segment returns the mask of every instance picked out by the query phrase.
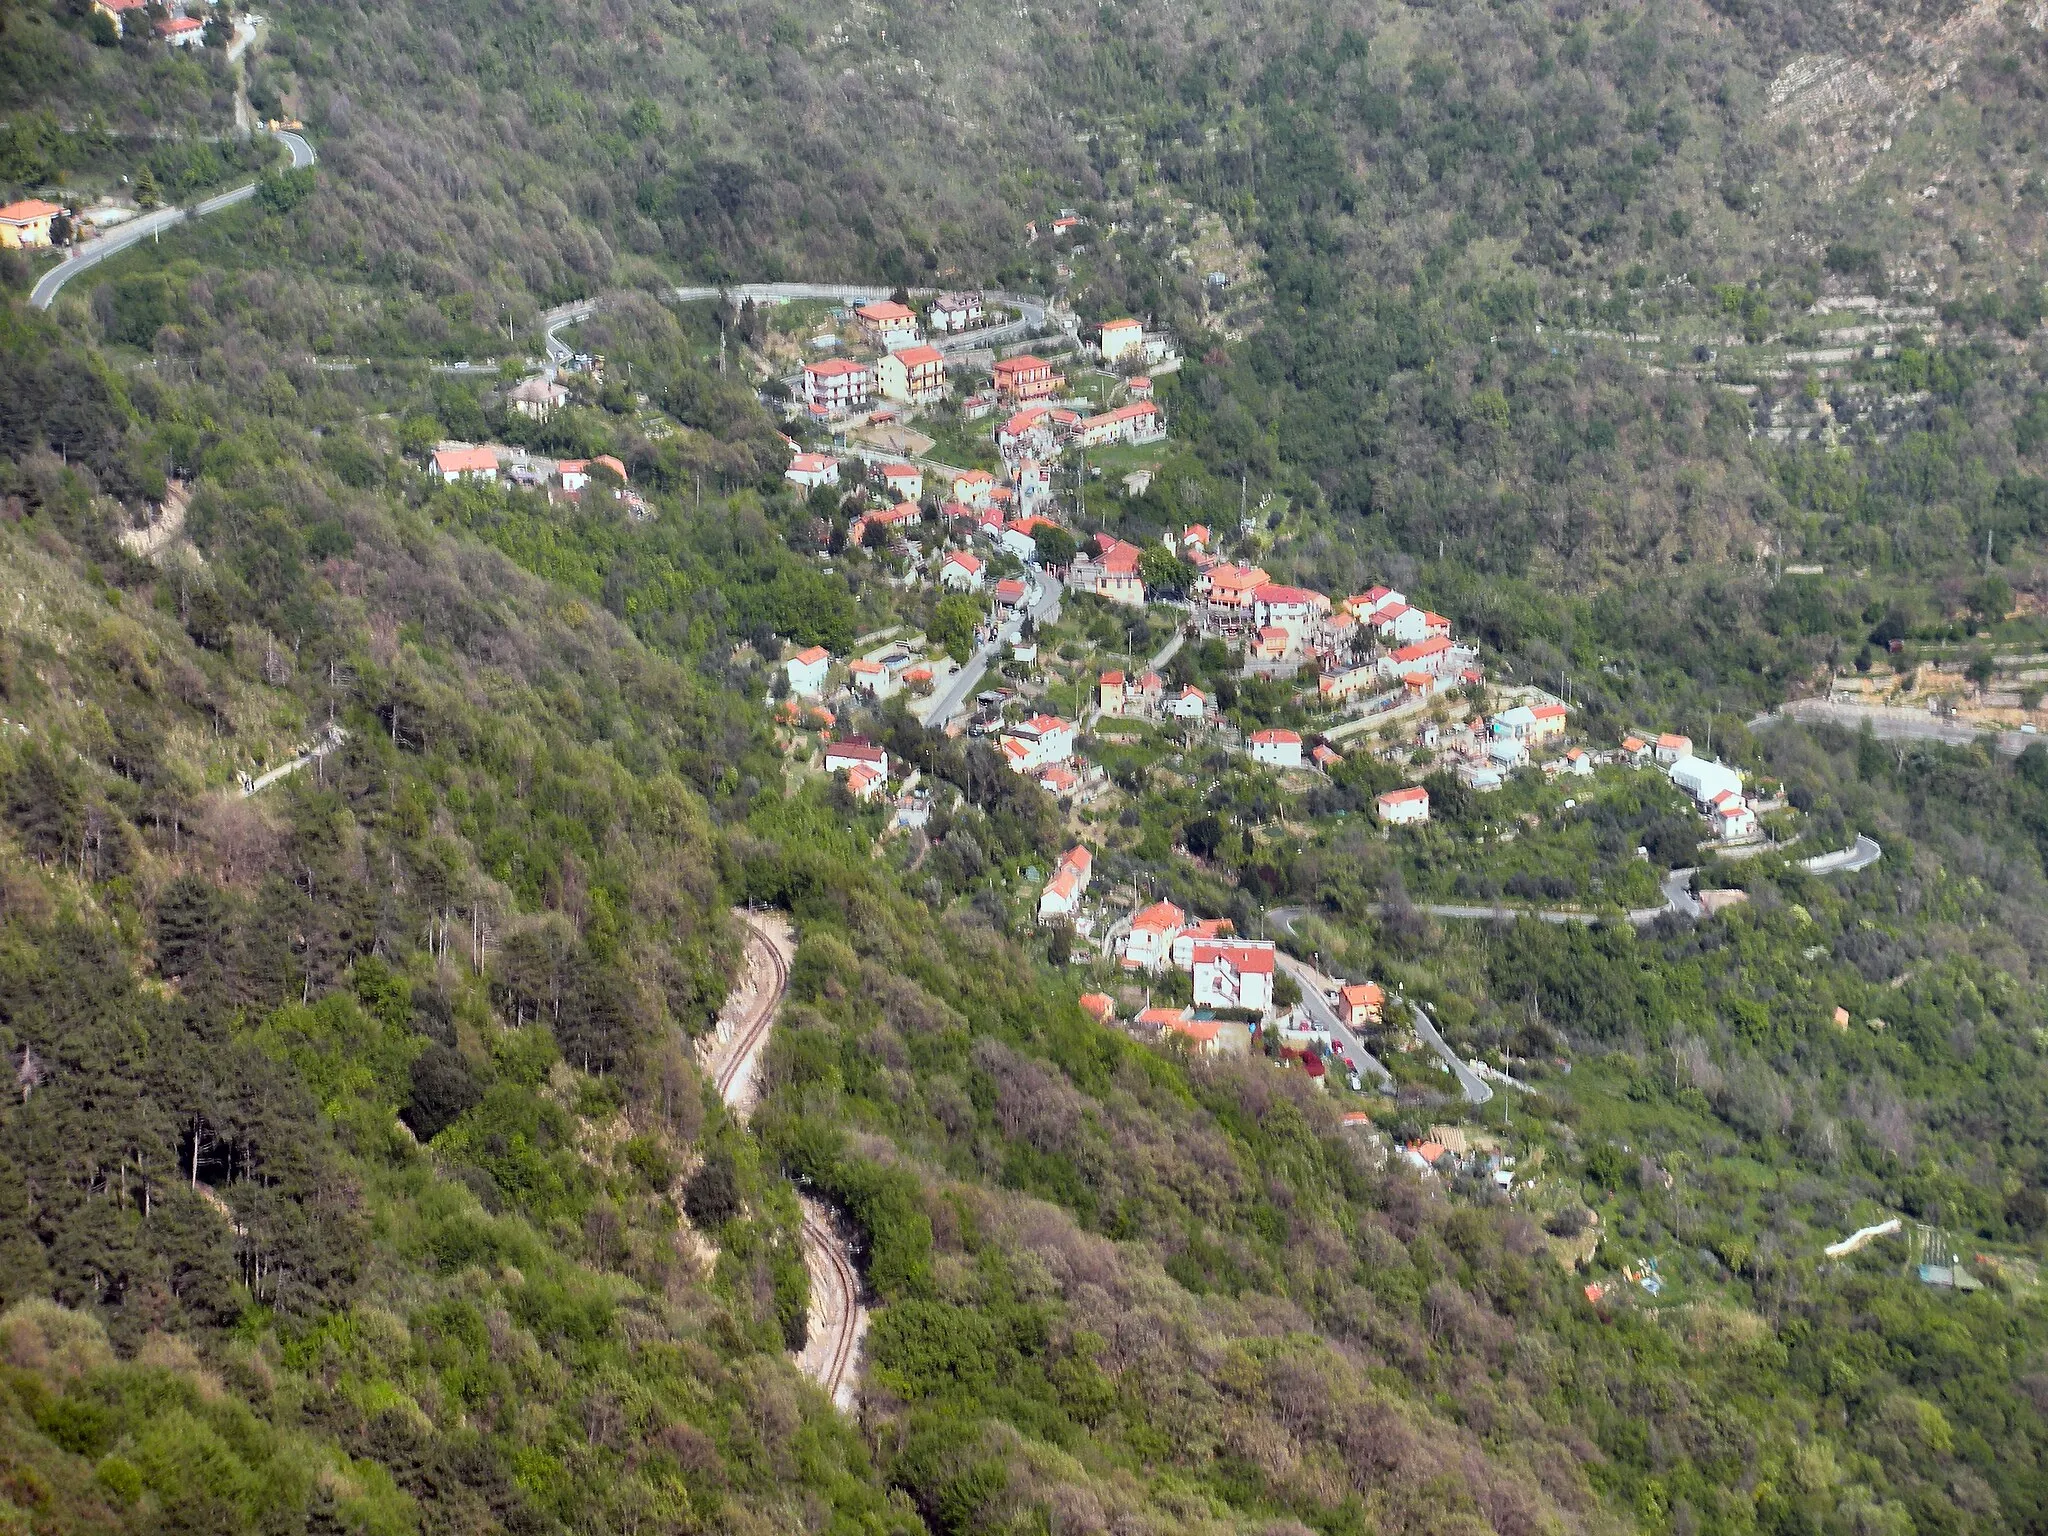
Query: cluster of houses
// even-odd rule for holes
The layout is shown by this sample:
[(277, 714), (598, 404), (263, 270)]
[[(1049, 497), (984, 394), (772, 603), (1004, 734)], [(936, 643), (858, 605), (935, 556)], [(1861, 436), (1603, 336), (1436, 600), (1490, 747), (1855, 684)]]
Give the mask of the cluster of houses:
[(1730, 845), (1756, 841), (1762, 834), (1756, 811), (1744, 793), (1744, 780), (1740, 771), (1718, 761), (1694, 756), (1692, 739), (1682, 734), (1662, 733), (1648, 739), (1631, 735), (1622, 743), (1622, 755), (1631, 762), (1661, 766), (1673, 784), (1690, 795), (1708, 824), (1713, 840)]
[(1183, 533), (1184, 553), (1198, 569), (1191, 593), (1196, 621), (1202, 632), (1239, 645), (1255, 663), (1319, 664), (1319, 700), (1333, 706), (1359, 696), (1380, 694), (1396, 683), (1413, 695), (1426, 696), (1448, 686), (1479, 679), (1476, 649), (1456, 644), (1448, 618), (1408, 604), (1402, 593), (1381, 586), (1334, 602), (1324, 593), (1276, 582), (1259, 566), (1213, 560), (1207, 555), (1208, 529), (1193, 527)]
[(1397, 1153), (1402, 1162), (1426, 1178), (1451, 1179), (1461, 1177), (1484, 1180), (1503, 1193), (1512, 1190), (1516, 1179), (1517, 1159), (1503, 1152), (1497, 1138), (1465, 1126), (1435, 1125), (1422, 1137), (1403, 1144)]
[(645, 500), (633, 489), (623, 462), (609, 454), (589, 459), (549, 459), (506, 446), (444, 443), (428, 455), (427, 470), (446, 484), (499, 484), (547, 494), (550, 499), (576, 503), (590, 493), (608, 494), (638, 518), (649, 514)]
[[(162, 7), (169, 13), (153, 23), (152, 34), (170, 47), (193, 48), (204, 46), (204, 23), (203, 12), (215, 4), (215, 0), (170, 0)], [(111, 21), (117, 36), (126, 36), (131, 27), (149, 24), (149, 0), (92, 0), (91, 11)]]
[(1215, 715), (1215, 700), (1192, 684), (1170, 692), (1159, 673), (1151, 670), (1135, 677), (1118, 670), (1103, 671), (1098, 680), (1098, 711), (1102, 717), (1177, 721), (1196, 724)]
[[(817, 424), (841, 421), (864, 412), (876, 397), (905, 406), (922, 406), (945, 398), (949, 355), (925, 339), (917, 312), (902, 302), (883, 300), (859, 306), (851, 313), (865, 356), (839, 355), (807, 360), (802, 371), (800, 407)], [(1064, 389), (1066, 380), (1048, 360), (1026, 353), (994, 361), (989, 392), (974, 399), (970, 420), (1007, 401), (1013, 408), (1051, 399)], [(1105, 364), (1123, 369), (1134, 359), (1164, 360), (1172, 354), (1170, 338), (1145, 332), (1138, 320), (1126, 318), (1105, 323), (1096, 349)], [(956, 336), (980, 327), (987, 317), (981, 297), (973, 294), (940, 294), (929, 303), (923, 320), (935, 336)], [(1098, 421), (1095, 428), (1108, 440), (1118, 428)], [(968, 354), (956, 352), (963, 364)]]
[[(1149, 1006), (1128, 1021), (1133, 1032), (1147, 1038), (1178, 1037), (1204, 1055), (1246, 1051), (1251, 1037), (1248, 1026), (1270, 1021), (1275, 1009), (1276, 950), (1272, 942), (1237, 938), (1228, 919), (1192, 920), (1174, 903), (1161, 901), (1134, 914), (1113, 949), (1125, 971), (1154, 975), (1173, 969), (1190, 976), (1192, 1001), (1188, 1006)], [(1071, 921), (1085, 887), (1089, 855), (1079, 847), (1069, 854), (1040, 899), (1041, 922)], [(1105, 994), (1089, 994), (1081, 1005), (1102, 1023), (1116, 1022), (1115, 1003)]]

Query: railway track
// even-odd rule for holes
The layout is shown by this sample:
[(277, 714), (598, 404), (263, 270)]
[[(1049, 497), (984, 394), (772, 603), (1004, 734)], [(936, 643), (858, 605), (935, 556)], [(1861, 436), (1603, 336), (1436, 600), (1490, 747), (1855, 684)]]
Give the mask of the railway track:
[[(824, 1278), (836, 1295), (836, 1304), (820, 1306), (814, 1314), (828, 1323), (832, 1334), (820, 1350), (805, 1349), (799, 1363), (840, 1407), (850, 1406), (850, 1388), (861, 1331), (860, 1280), (837, 1232), (806, 1202), (800, 1229), (801, 1239), (814, 1258), (812, 1274)], [(788, 986), (788, 967), (778, 944), (749, 919), (748, 943), (765, 962), (760, 993), (747, 1017), (736, 1026), (730, 1051), (713, 1075), (721, 1100), (744, 1118), (747, 1105), (741, 1101), (754, 1064), (765, 1044)]]
[(803, 1238), (810, 1247), (825, 1258), (839, 1295), (838, 1317), (831, 1348), (819, 1366), (816, 1379), (836, 1404), (847, 1384), (857, 1344), (860, 1288), (858, 1277), (836, 1232), (807, 1209), (802, 1226)]
[(769, 983), (762, 991), (753, 1013), (736, 1028), (733, 1049), (715, 1075), (714, 1082), (722, 1101), (731, 1104), (744, 1075), (764, 1043), (787, 987), (788, 969), (777, 946), (750, 923), (748, 931), (750, 945), (767, 960)]

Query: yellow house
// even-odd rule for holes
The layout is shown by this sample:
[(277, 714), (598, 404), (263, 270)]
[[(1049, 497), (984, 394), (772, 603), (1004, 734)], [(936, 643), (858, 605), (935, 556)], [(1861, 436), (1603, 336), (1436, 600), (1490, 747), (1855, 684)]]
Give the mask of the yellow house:
[(93, 0), (91, 9), (105, 16), (113, 22), (117, 35), (125, 35), (125, 18), (130, 12), (141, 16), (146, 8), (146, 0)]
[(30, 198), (0, 207), (0, 248), (13, 249), (51, 246), (51, 226), (53, 218), (63, 212), (61, 206)]

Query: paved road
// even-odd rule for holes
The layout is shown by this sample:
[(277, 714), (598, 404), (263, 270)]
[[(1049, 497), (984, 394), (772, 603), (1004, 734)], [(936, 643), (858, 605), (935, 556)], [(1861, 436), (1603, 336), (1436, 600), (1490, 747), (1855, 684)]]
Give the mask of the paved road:
[(1858, 872), (1878, 862), (1882, 856), (1882, 846), (1874, 839), (1860, 833), (1851, 848), (1809, 857), (1798, 861), (1802, 867), (1817, 875)]
[(1317, 970), (1283, 951), (1276, 958), (1281, 969), (1294, 980), (1301, 992), (1304, 1006), (1318, 1027), (1329, 1032), (1340, 1054), (1359, 1063), (1361, 1071), (1389, 1087), (1393, 1084), (1392, 1074), (1366, 1047), (1360, 1037), (1341, 1021), (1325, 997), (1323, 988), (1330, 983)]
[(1187, 632), (1183, 629), (1176, 631), (1160, 650), (1148, 659), (1147, 670), (1156, 673), (1162, 671), (1183, 646)]
[[(985, 676), (989, 662), (1016, 636), (1021, 624), (1021, 615), (1013, 615), (989, 642), (983, 645), (934, 698), (934, 702), (923, 716), (927, 728), (938, 729), (946, 725), (964, 706)], [(1038, 596), (1030, 609), (1030, 616), (1040, 625), (1056, 622), (1064, 588), (1059, 581), (1043, 570), (1034, 568), (1033, 574), (1038, 584)]]
[(1415, 1019), (1417, 1033), (1447, 1067), (1458, 1083), (1465, 1101), (1476, 1106), (1488, 1103), (1495, 1096), (1492, 1087), (1474, 1073), (1466, 1063), (1457, 1057), (1442, 1037), (1426, 1007), (1418, 999), (1409, 999), (1409, 1005)]
[[(671, 291), (677, 302), (698, 302), (723, 297), (732, 302), (778, 303), (793, 300), (817, 300), (857, 305), (888, 299), (892, 290), (888, 286), (791, 283), (746, 283), (721, 287), (714, 285), (680, 285)], [(974, 331), (927, 338), (939, 351), (951, 355), (1018, 339), (1047, 323), (1049, 301), (1037, 295), (990, 291), (984, 294), (987, 301), (1019, 311), (1020, 319)], [(573, 353), (554, 336), (561, 327), (587, 319), (601, 305), (598, 299), (584, 299), (548, 310), (541, 318), (551, 361), (560, 363)], [(909, 290), (913, 297), (935, 293), (936, 289), (921, 288)]]
[(1689, 867), (1672, 869), (1661, 884), (1666, 903), (1661, 907), (1630, 912), (1631, 921), (1640, 926), (1672, 911), (1697, 919), (1703, 912), (1703, 906), (1691, 891), (1691, 882), (1696, 870)]
[[(255, 195), (259, 182), (254, 181), (198, 203), (188, 209), (174, 207), (157, 210), (72, 248), (66, 260), (43, 274), (32, 289), (29, 302), (34, 309), (47, 310), (63, 287), (79, 274), (144, 239), (151, 238), (189, 218), (199, 218), (240, 203)], [(296, 131), (277, 131), (274, 135), (290, 150), (293, 168), (305, 168), (315, 163), (317, 156), (311, 145)]]
[(1782, 719), (1819, 720), (1857, 731), (1867, 722), (1879, 739), (1935, 741), (1953, 745), (1968, 745), (1987, 735), (2001, 754), (2015, 757), (2031, 744), (2048, 742), (2043, 736), (2014, 730), (1999, 731), (1914, 710), (1848, 703), (1819, 699), (1799, 699), (1747, 721), (1750, 730), (1765, 729)]
[[(1436, 917), (1457, 920), (1511, 922), (1526, 917), (1553, 924), (1591, 924), (1614, 920), (1617, 914), (1558, 908), (1537, 908), (1505, 904), (1410, 903), (1413, 909)], [(1624, 916), (1633, 926), (1645, 926), (1672, 912), (1698, 920), (1705, 910), (1690, 888), (1696, 869), (1688, 867), (1671, 870), (1662, 883), (1663, 905), (1629, 910)], [(1822, 876), (1861, 871), (1882, 858), (1882, 846), (1865, 835), (1851, 848), (1798, 861), (1810, 872)], [(1369, 908), (1376, 916), (1386, 914), (1391, 904), (1374, 902)], [(1275, 909), (1298, 917), (1307, 910), (1302, 908)]]
[(565, 326), (585, 321), (600, 308), (600, 301), (593, 298), (571, 302), (545, 311), (540, 318), (543, 329), (545, 349), (549, 363), (558, 366), (574, 356), (574, 349), (561, 341), (557, 333)]

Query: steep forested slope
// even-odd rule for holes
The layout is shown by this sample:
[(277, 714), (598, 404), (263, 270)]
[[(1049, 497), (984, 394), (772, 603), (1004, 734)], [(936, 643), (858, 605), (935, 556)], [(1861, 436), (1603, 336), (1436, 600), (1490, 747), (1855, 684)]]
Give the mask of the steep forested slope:
[[(2024, 15), (1774, 6), (739, 7), (282, 5), (252, 72), (255, 109), (308, 119), (321, 170), (71, 285), (52, 318), (0, 317), (0, 1041), (15, 1081), (0, 1122), (0, 1520), (33, 1530), (1151, 1532), (2031, 1530), (2042, 1522), (2048, 1325), (2026, 1296), (1937, 1297), (1876, 1258), (1822, 1272), (1813, 1239), (1876, 1201), (2017, 1251), (2048, 1227), (2036, 1133), (2043, 764), (1789, 734), (1758, 747), (1740, 720), (1868, 640), (2038, 597), (2048, 423), (2036, 369), (2040, 32)], [(1446, 932), (1414, 914), (1383, 844), (1342, 822), (1371, 784), (1334, 785), (1313, 840), (1273, 797), (1156, 796), (1105, 875), (1212, 898), (1250, 923), (1268, 902), (1315, 904), (1318, 940), (1428, 991), (1463, 1040), (1582, 1063), (1528, 1121), (1564, 1187), (1609, 1207), (1614, 1262), (1677, 1239), (1712, 1286), (1664, 1316), (1593, 1308), (1544, 1227), (1469, 1190), (1429, 1193), (1288, 1073), (1196, 1063), (1094, 1027), (1010, 899), (1066, 840), (1059, 807), (991, 755), (876, 716), (892, 749), (962, 798), (933, 819), (917, 862), (875, 854), (880, 813), (786, 774), (761, 707), (781, 638), (834, 646), (896, 613), (883, 561), (807, 559), (846, 519), (781, 487), (785, 448), (749, 386), (713, 368), (717, 329), (648, 290), (723, 275), (1056, 285), (1091, 319), (1135, 308), (1178, 325), (1191, 361), (1165, 383), (1180, 457), (1142, 497), (1090, 496), (1084, 519), (1140, 538), (1271, 502), (1252, 554), (1333, 590), (1391, 577), (1529, 676), (1564, 674), (1603, 740), (1648, 718), (1694, 728), (1888, 843), (1887, 865), (1838, 896), (1778, 864), (1756, 866), (1752, 911), (1699, 930)], [(153, 167), (173, 194), (231, 168), (225, 68), (95, 41), (87, 15), (15, 6), (0, 34), (8, 189)], [(739, 901), (787, 908), (802, 937), (754, 1131), (724, 1115), (693, 1053), (737, 970)], [(836, 1415), (787, 1362), (806, 1325), (797, 1190), (846, 1212), (876, 1310), (861, 1417)], [(608, 306), (581, 336), (629, 380), (542, 425), (507, 417), (493, 378), (424, 368), (524, 348), (541, 305), (601, 291)], [(428, 482), (406, 458), (446, 434), (623, 458), (651, 515)], [(1865, 292), (1945, 304), (1941, 343), (1902, 334), (1828, 384), (1782, 356), (1815, 297)], [(1848, 382), (1903, 400), (1886, 429), (1783, 448), (1751, 435), (1772, 400), (1814, 405)], [(1771, 84), (1806, 55), (1884, 76), (1823, 113)], [(1244, 258), (1222, 307), (1180, 253), (1199, 219)], [(1058, 242), (1023, 227), (1071, 204), (1093, 221)], [(249, 797), (240, 784), (329, 741), (334, 749)], [(1892, 1026), (1838, 1039), (1835, 998)], [(132, 534), (163, 515), (185, 520), (152, 559)], [(1663, 330), (1686, 340), (1654, 359), (1617, 338)], [(1631, 857), (1635, 824), (1600, 828), (1602, 854)], [(1710, 355), (1778, 343), (1720, 375)]]

